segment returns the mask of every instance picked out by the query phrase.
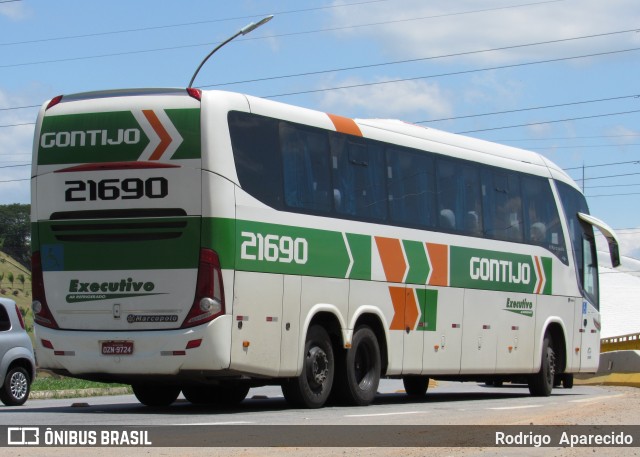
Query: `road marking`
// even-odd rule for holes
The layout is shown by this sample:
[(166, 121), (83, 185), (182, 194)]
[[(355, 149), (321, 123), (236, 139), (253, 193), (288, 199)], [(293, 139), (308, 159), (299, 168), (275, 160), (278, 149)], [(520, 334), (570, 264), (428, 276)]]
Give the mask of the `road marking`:
[(402, 415), (419, 414), (423, 414), (427, 412), (423, 411), (412, 411), (410, 412), (398, 412), (386, 413), (368, 414), (346, 415), (343, 417), (378, 417), (383, 416)]
[(213, 422), (191, 423), (184, 423), (172, 424), (170, 425), (179, 426), (177, 425), (184, 426), (204, 426), (227, 425), (238, 425), (255, 424), (255, 422), (241, 421), (230, 421), (228, 422)]
[(486, 409), (493, 410), (514, 410), (519, 409), (538, 408), (544, 406), (542, 405), (524, 405), (520, 406), (500, 407), (488, 408)]
[(607, 400), (624, 396), (624, 394), (619, 394), (615, 395), (607, 396), (602, 396), (589, 398), (574, 400), (570, 400), (570, 402), (580, 403), (598, 401)]

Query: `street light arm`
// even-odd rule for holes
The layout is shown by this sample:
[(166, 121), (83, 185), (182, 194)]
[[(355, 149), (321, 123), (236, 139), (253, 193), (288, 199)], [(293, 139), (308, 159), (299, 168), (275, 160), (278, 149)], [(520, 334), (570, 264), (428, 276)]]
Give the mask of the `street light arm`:
[(194, 73), (191, 79), (187, 88), (191, 88), (196, 77), (200, 70), (208, 59), (217, 51), (222, 47), (243, 33), (240, 31), (235, 34), (220, 44), (209, 53), (202, 61)]
[(249, 33), (272, 19), (274, 15), (271, 15), (264, 18), (256, 23), (251, 23), (245, 26), (232, 36), (227, 39), (212, 50), (202, 61), (194, 73), (191, 79), (187, 88), (191, 88), (198, 73), (208, 59), (217, 51), (228, 43), (236, 38), (240, 35), (245, 35)]

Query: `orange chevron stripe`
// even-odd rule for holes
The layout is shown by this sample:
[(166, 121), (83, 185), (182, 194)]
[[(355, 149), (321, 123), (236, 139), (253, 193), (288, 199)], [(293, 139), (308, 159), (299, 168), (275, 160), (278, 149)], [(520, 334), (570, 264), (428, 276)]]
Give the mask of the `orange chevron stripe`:
[(429, 285), (438, 286), (449, 286), (449, 247), (445, 245), (430, 243), (426, 243), (427, 250), (432, 267), (432, 272), (429, 281)]
[(396, 239), (380, 237), (375, 237), (376, 244), (378, 249), (387, 281), (401, 283), (404, 279), (407, 267), (400, 240)]
[(536, 294), (540, 294), (543, 286), (543, 280), (544, 278), (542, 269), (540, 264), (540, 260), (538, 256), (534, 256), (535, 262), (536, 271), (538, 276), (538, 286), (535, 292)]
[(149, 158), (149, 160), (159, 160), (162, 155), (166, 150), (171, 143), (172, 139), (168, 132), (167, 132), (155, 113), (154, 111), (150, 110), (143, 110), (142, 112), (156, 133), (160, 137), (160, 142)]
[(404, 319), (405, 327), (414, 330), (416, 329), (420, 313), (418, 304), (416, 298), (415, 289), (411, 288), (406, 288), (406, 295), (405, 308)]
[(390, 330), (405, 330), (405, 320), (404, 316), (405, 312), (405, 287), (396, 287), (390, 286), (389, 291), (391, 298), (394, 310), (394, 315), (391, 322), (390, 326)]
[(327, 113), (328, 116), (331, 120), (335, 127), (337, 132), (358, 136), (362, 137), (363, 136), (361, 131), (353, 119), (345, 117)]

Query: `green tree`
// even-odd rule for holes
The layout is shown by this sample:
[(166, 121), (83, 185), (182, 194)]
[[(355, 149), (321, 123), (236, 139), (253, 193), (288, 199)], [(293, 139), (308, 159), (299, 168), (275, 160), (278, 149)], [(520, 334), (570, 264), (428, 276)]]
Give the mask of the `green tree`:
[(22, 287), (22, 291), (24, 292), (25, 278), (24, 274), (21, 273), (17, 275), (17, 280), (21, 283)]
[(30, 244), (31, 240), (30, 225), (30, 205), (24, 204), (12, 204), (10, 205), (0, 205), (0, 240), (2, 240), (2, 249), (23, 265), (30, 265)]
[(7, 279), (10, 281), (11, 285), (12, 289), (13, 288), (14, 280), (15, 279), (13, 274), (14, 273), (10, 271), (7, 275)]

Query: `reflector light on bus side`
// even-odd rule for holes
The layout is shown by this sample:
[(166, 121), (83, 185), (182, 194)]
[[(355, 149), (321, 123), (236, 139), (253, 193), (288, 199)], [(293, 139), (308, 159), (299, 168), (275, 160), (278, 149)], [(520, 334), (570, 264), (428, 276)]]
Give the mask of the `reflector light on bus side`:
[(225, 304), (222, 274), (219, 257), (216, 252), (210, 249), (201, 248), (199, 263), (195, 297), (191, 308), (181, 327), (182, 328), (192, 327), (206, 323), (225, 313)]

